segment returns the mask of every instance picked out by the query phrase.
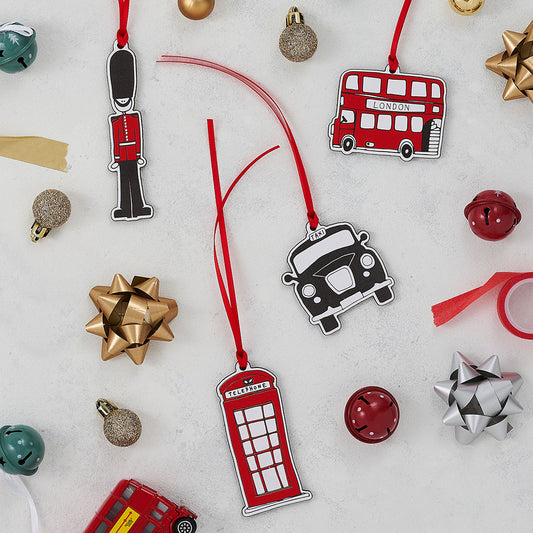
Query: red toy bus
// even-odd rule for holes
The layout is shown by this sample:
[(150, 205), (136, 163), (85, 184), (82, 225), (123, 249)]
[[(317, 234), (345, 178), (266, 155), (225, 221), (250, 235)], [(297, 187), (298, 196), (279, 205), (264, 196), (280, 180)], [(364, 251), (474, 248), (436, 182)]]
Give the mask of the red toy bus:
[(330, 145), (331, 149), (341, 151), (345, 154), (353, 152), (364, 152), (391, 155), (398, 155), (406, 162), (414, 157), (437, 158), (440, 154), (445, 114), (446, 87), (443, 80), (438, 78), (382, 71), (348, 70), (341, 77), (338, 100), (337, 114), (329, 126)]
[(91, 522), (84, 531), (84, 533), (194, 533), (196, 529), (196, 515), (183, 506), (178, 506), (160, 495), (150, 488), (141, 484), (134, 480), (121, 480), (105, 501)]

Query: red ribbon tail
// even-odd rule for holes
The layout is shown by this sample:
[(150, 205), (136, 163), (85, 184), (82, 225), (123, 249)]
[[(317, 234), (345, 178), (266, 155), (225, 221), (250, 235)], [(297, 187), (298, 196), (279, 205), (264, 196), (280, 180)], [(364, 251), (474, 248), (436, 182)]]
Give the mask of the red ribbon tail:
[(435, 305), (431, 308), (434, 320), (434, 324), (438, 327), (447, 322), (456, 316), (478, 299), (497, 286), (507, 281), (518, 274), (515, 272), (497, 272), (483, 285), (467, 292)]

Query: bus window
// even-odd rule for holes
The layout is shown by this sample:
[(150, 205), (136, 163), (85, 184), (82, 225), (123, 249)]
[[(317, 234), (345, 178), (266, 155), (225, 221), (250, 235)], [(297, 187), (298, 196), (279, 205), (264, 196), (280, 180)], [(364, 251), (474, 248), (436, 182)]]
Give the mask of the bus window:
[(411, 128), (413, 132), (421, 132), (423, 128), (423, 121), (422, 117), (412, 117), (411, 122)]
[(153, 523), (149, 522), (144, 528), (141, 533), (151, 533), (155, 530), (156, 526)]
[(163, 515), (159, 512), (155, 510), (152, 510), (152, 512), (150, 514), (152, 517), (159, 521), (163, 518)]
[(101, 522), (99, 526), (97, 528), (94, 533), (105, 533), (108, 531), (108, 527), (109, 527), (105, 522)]
[(367, 93), (371, 93), (378, 94), (381, 92), (381, 78), (364, 76), (363, 79), (363, 92)]
[(345, 87), (348, 90), (358, 90), (358, 76), (356, 75), (350, 75), (346, 78)]
[(363, 129), (374, 129), (375, 125), (375, 117), (373, 114), (367, 113), (363, 113), (361, 114), (360, 127)]
[(390, 130), (392, 126), (392, 119), (391, 115), (379, 115), (378, 118), (377, 125), (377, 129), (382, 130)]
[(440, 98), (441, 96), (441, 90), (439, 84), (435, 83), (432, 83), (431, 94), (432, 98)]
[(129, 484), (121, 495), (121, 499), (122, 498), (127, 501), (128, 501), (132, 494), (134, 493), (135, 489), (136, 488)]
[(427, 90), (426, 83), (424, 82), (413, 81), (412, 84), (411, 92), (411, 96), (418, 97), (427, 97)]
[(106, 517), (109, 521), (113, 522), (123, 508), (124, 507), (122, 503), (120, 501), (116, 501), (110, 510), (107, 514)]
[(397, 115), (395, 118), (395, 130), (398, 131), (403, 131), (401, 132), (407, 131), (408, 127), (408, 117), (404, 115)]
[(355, 114), (353, 110), (349, 110), (345, 109), (341, 111), (341, 120), (340, 118), (341, 123), (354, 123), (355, 121)]
[(165, 513), (168, 511), (169, 507), (162, 502), (158, 502), (157, 504), (157, 508), (161, 510), (164, 514)]
[(390, 78), (387, 84), (387, 94), (405, 96), (406, 94), (406, 80)]

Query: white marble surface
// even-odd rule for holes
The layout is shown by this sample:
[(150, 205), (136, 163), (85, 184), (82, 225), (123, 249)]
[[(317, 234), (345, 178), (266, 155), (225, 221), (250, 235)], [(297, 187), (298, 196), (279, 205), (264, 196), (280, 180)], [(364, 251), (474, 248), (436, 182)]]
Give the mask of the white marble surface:
[[(435, 329), (429, 306), (485, 282), (497, 270), (532, 271), (533, 196), (531, 186), (533, 105), (527, 100), (503, 102), (504, 81), (484, 68), (485, 59), (503, 50), (503, 30), (523, 31), (533, 15), (528, 0), (487, 1), (481, 13), (469, 18), (454, 14), (446, 1), (414, 1), (398, 51), (402, 71), (441, 76), (448, 84), (448, 110), (442, 158), (404, 163), (398, 158), (332, 153), (328, 147), (327, 126), (334, 113), (339, 75), (347, 68), (384, 68), (401, 1), (307, 0), (299, 6), (320, 39), (316, 55), (304, 64), (290, 64), (276, 48), (289, 3), (219, 0), (210, 18), (195, 23), (180, 16), (174, 0), (133, 0), (129, 29), (139, 68), (137, 108), (143, 112), (147, 165), (143, 173), (147, 199), (155, 206), (156, 216), (147, 222), (113, 223), (108, 215), (115, 202), (115, 175), (106, 170), (109, 157), (107, 116), (110, 112), (104, 65), (117, 29), (117, 8), (113, 0), (91, 2), (2, 0), (1, 21), (17, 19), (37, 28), (39, 52), (36, 62), (21, 76), (0, 75), (2, 135), (41, 135), (69, 142), (69, 171), (65, 174), (5, 159), (0, 160), (3, 201), (0, 229), (2, 368), (0, 374), (1, 424), (28, 423), (39, 430), (47, 443), (46, 455), (38, 474), (26, 481), (37, 501), (44, 533), (80, 533), (119, 478), (134, 477), (199, 513), (199, 532), (406, 532), (529, 531), (531, 527), (533, 364), (530, 342), (515, 338), (501, 327), (495, 311), (496, 294), (488, 295), (451, 324)], [(248, 519), (240, 516), (241, 496), (226, 442), (215, 386), (233, 367), (233, 342), (219, 296), (212, 261), (212, 231), (215, 216), (205, 118), (215, 119), (221, 175), (226, 185), (255, 155), (280, 142), (281, 148), (257, 165), (234, 193), (226, 208), (245, 344), (252, 362), (278, 373), (295, 460), (304, 487), (312, 491), (315, 499)], [(270, 110), (249, 90), (230, 78), (198, 67), (155, 64), (160, 53), (180, 53), (218, 61), (258, 80), (280, 103), (293, 127), (312, 185), (318, 214), (325, 223), (347, 220), (368, 232), (396, 281), (396, 300), (382, 309), (368, 301), (342, 316), (343, 330), (326, 339), (310, 324), (291, 291), (280, 283), (289, 249), (305, 235), (305, 211), (294, 166), (284, 134)], [(110, 283), (115, 273), (160, 277), (161, 295), (176, 298), (180, 306), (172, 343), (152, 343), (145, 363), (138, 368), (125, 356), (102, 363), (99, 339), (86, 333), (83, 326), (96, 314), (88, 295), (91, 286)], [(503, 370), (520, 372), (526, 382), (516, 398), (524, 405), (524, 414), (512, 417), (513, 433), (502, 443), (485, 436), (467, 447), (454, 442), (453, 430), (440, 422), (446, 405), (431, 390), (435, 381), (447, 378), (452, 352), (457, 348), (476, 361), (495, 353), (500, 356)], [(392, 391), (400, 405), (402, 419), (395, 435), (384, 444), (369, 447), (354, 440), (344, 427), (343, 408), (353, 391), (372, 383)], [(509, 239), (498, 243), (483, 242), (471, 233), (461, 211), (477, 192), (497, 187), (513, 195), (524, 217)], [(94, 402), (101, 395), (135, 411), (144, 422), (142, 439), (130, 449), (113, 448), (104, 438)], [(70, 221), (37, 245), (29, 240), (32, 199), (45, 188), (59, 188), (69, 195), (73, 208)], [(0, 485), (1, 531), (30, 531), (27, 504)]]

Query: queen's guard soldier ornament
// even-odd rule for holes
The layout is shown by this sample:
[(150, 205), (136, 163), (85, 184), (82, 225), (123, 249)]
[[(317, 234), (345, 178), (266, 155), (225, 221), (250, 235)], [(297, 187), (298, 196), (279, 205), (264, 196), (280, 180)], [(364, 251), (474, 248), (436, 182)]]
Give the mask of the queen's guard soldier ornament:
[(141, 176), (141, 169), (146, 163), (143, 152), (143, 141), (141, 116), (139, 112), (135, 110), (136, 76), (136, 59), (128, 44), (127, 22), (129, 10), (129, 0), (118, 0), (120, 12), (120, 26), (112, 52), (108, 58), (107, 65), (107, 73), (111, 102), (115, 113), (109, 116), (109, 122), (111, 138), (111, 161), (108, 166), (109, 170), (118, 173), (118, 194), (117, 207), (113, 209), (111, 215), (113, 220), (134, 220), (153, 217), (153, 208), (145, 202)]

